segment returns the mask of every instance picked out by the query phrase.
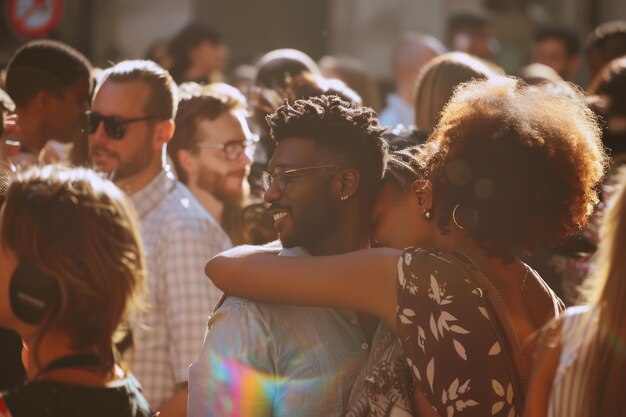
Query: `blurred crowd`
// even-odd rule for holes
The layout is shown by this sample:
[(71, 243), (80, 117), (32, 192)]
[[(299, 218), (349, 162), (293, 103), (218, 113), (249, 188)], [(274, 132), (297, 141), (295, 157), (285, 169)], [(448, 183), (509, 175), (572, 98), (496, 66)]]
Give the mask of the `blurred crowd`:
[[(32, 40), (17, 49), (2, 74), (0, 85), (0, 363), (0, 416), (431, 416), (623, 416), (620, 393), (626, 378), (626, 265), (623, 260), (626, 240), (626, 20), (602, 23), (583, 40), (562, 23), (543, 26), (534, 34), (529, 65), (510, 75), (493, 61), (499, 44), (491, 32), (489, 16), (477, 11), (451, 15), (444, 40), (417, 31), (404, 33), (390, 51), (394, 88), (386, 94), (363, 62), (348, 56), (324, 56), (317, 62), (299, 49), (278, 49), (259, 54), (258, 60), (228, 70), (229, 44), (215, 29), (200, 23), (189, 24), (170, 40), (156, 42), (141, 60), (126, 60), (98, 69), (73, 47), (54, 40)], [(587, 67), (587, 80), (580, 81), (580, 65)]]

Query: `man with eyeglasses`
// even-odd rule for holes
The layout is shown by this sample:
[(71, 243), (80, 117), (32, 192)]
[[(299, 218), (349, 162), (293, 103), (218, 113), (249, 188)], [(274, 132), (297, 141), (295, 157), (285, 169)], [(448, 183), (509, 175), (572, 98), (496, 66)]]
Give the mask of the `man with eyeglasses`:
[[(370, 348), (368, 327), (357, 313), (325, 308), (273, 305), (227, 296), (210, 317), (202, 355), (190, 367), (189, 417), (214, 416), (303, 417), (344, 415), (350, 389)], [(381, 181), (387, 155), (387, 147), (373, 110), (341, 100), (338, 96), (320, 96), (284, 104), (267, 119), (276, 148), (263, 179), (265, 196), (283, 247), (280, 256), (320, 256), (344, 253), (368, 246), (371, 227), (370, 213), (376, 192)]]
[(223, 228), (235, 244), (240, 244), (246, 241), (242, 218), (242, 206), (247, 199), (249, 192), (248, 178), (255, 148), (258, 142), (258, 137), (252, 134), (246, 120), (246, 99), (238, 90), (225, 84), (214, 84), (207, 86), (201, 86), (195, 83), (186, 83), (180, 86), (181, 95), (176, 120), (176, 130), (172, 139), (168, 145), (168, 153), (176, 169), (179, 180), (185, 184), (203, 206)]
[(168, 72), (151, 61), (124, 61), (104, 71), (97, 88), (89, 118), (89, 148), (91, 161), (95, 168), (110, 174), (118, 186), (130, 196), (139, 218), (146, 255), (148, 274), (148, 308), (131, 323), (132, 350), (128, 348), (124, 355), (130, 359), (131, 369), (143, 387), (143, 393), (154, 411), (160, 411), (162, 416), (186, 416), (187, 392), (187, 367), (200, 355), (207, 314), (222, 295), (202, 274), (204, 263), (217, 253), (231, 246), (229, 238), (188, 189), (174, 177), (165, 161), (166, 147), (173, 134), (178, 99), (177, 88)]

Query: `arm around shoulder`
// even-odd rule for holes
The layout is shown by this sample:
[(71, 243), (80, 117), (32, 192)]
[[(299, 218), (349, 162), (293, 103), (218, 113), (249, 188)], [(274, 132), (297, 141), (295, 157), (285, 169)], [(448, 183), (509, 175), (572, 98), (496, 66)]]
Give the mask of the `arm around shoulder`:
[(264, 246), (245, 245), (237, 246), (217, 254), (208, 261), (205, 266), (205, 274), (213, 283), (217, 287), (223, 290), (223, 286), (229, 285), (225, 281), (240, 272), (241, 263), (247, 258), (253, 255), (259, 255), (276, 256), (282, 248), (278, 242), (272, 242)]
[(184, 417), (187, 415), (187, 411), (188, 389), (186, 385), (177, 391), (174, 395), (161, 406), (158, 416), (161, 417)]
[(205, 271), (214, 284), (226, 293), (260, 301), (309, 306), (321, 306), (351, 309), (377, 315), (387, 321), (395, 321), (397, 264), (402, 251), (385, 248), (376, 248), (332, 256), (312, 257), (279, 257), (272, 255), (258, 253), (239, 255), (225, 253), (213, 258), (206, 266)]

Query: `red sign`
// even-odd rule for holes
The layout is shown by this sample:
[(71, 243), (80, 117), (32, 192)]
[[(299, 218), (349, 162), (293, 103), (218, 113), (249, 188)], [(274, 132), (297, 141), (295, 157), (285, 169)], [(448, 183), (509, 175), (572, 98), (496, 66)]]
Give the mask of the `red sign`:
[(50, 34), (58, 25), (61, 19), (63, 8), (63, 0), (8, 0), (6, 4), (6, 18), (9, 26), (19, 37), (31, 38), (44, 37)]

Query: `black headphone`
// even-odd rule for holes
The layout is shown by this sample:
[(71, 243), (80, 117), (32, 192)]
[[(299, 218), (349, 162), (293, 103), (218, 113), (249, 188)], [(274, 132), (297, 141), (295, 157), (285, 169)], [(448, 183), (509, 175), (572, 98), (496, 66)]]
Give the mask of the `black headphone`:
[(26, 261), (20, 261), (17, 266), (11, 277), (9, 291), (10, 305), (13, 312), (17, 318), (26, 323), (32, 325), (36, 325), (40, 324), (48, 313), (53, 312), (58, 308), (60, 299), (60, 289), (56, 280), (48, 276), (38, 269), (32, 262)]

